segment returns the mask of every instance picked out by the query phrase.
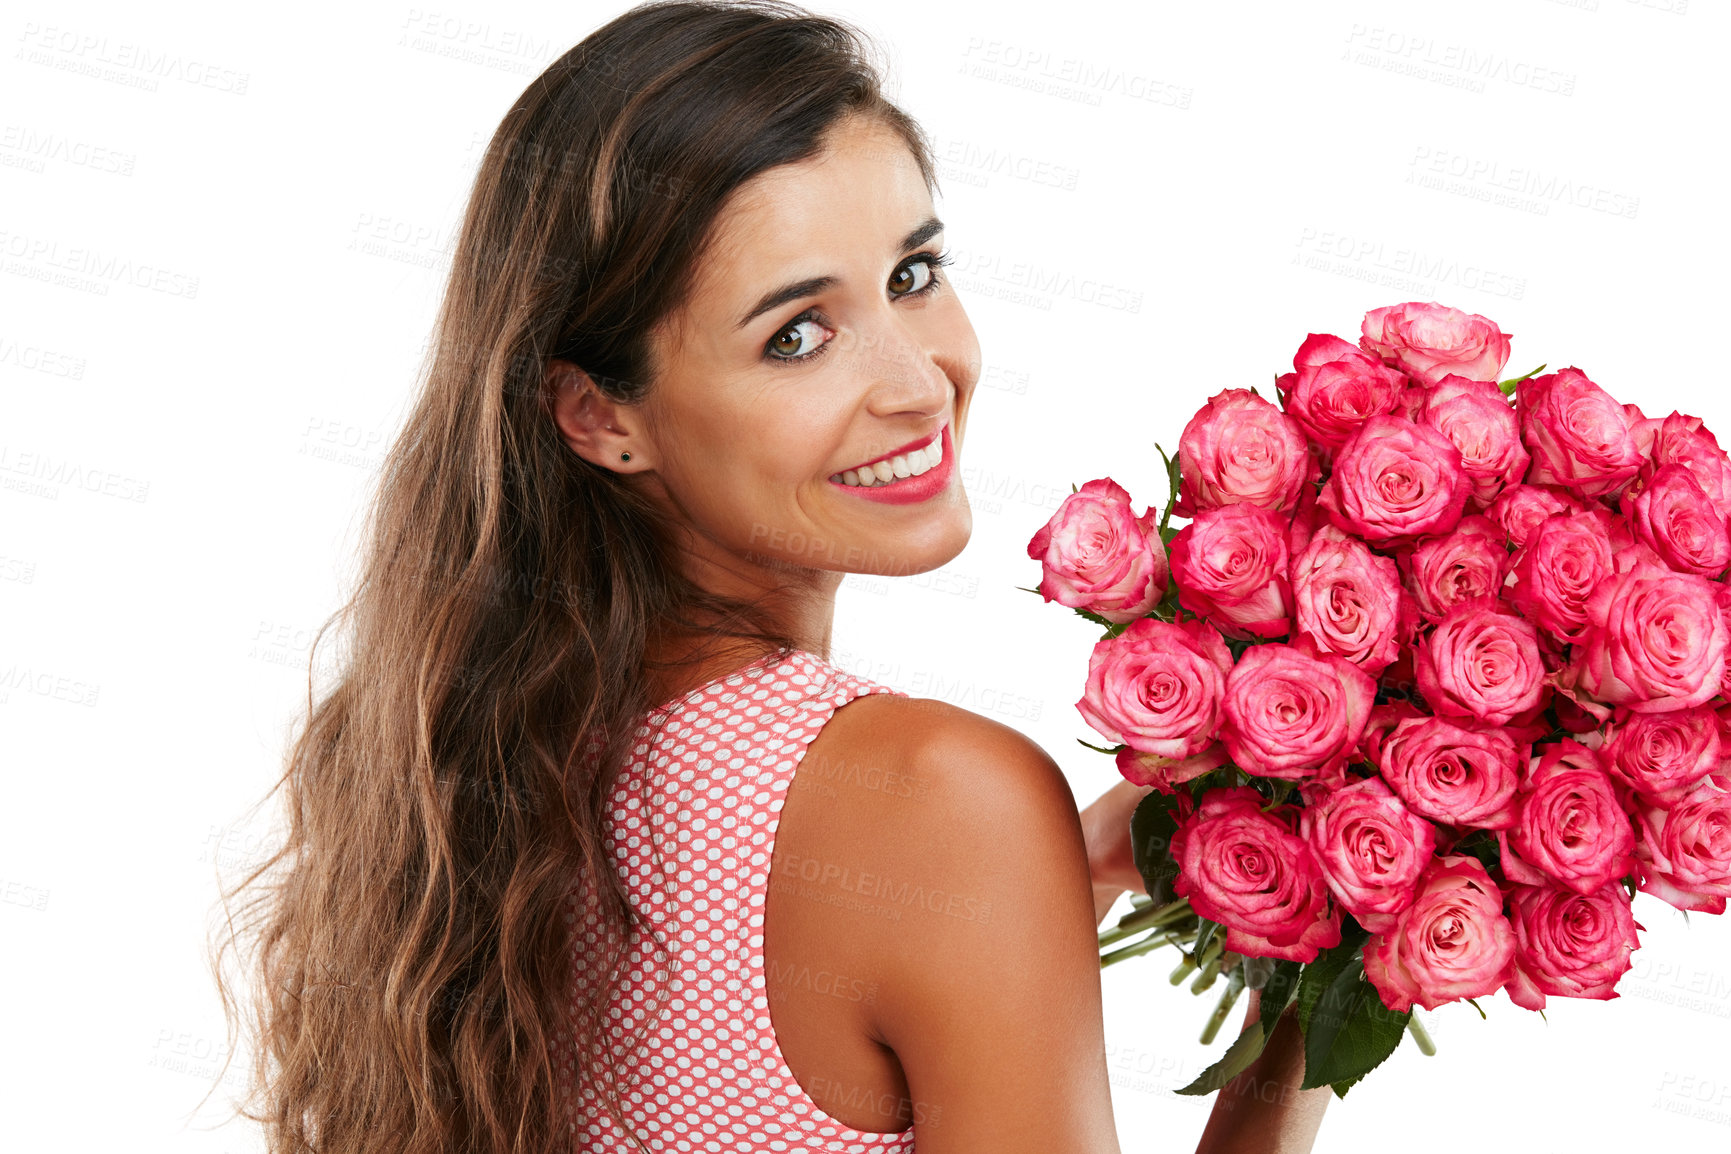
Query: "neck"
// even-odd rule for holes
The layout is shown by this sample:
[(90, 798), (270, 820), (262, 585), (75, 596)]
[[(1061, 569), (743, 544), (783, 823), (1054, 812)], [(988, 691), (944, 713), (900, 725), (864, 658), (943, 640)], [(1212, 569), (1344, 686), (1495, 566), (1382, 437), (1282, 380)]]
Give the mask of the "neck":
[[(827, 660), (832, 636), (836, 594), (843, 572), (803, 568), (770, 558), (751, 559), (720, 553), (711, 547), (682, 550), (688, 576), (708, 592), (758, 604), (770, 615), (771, 621), (801, 649)], [(647, 639), (645, 664), (653, 701), (665, 702), (754, 661), (767, 651), (761, 643), (655, 622)]]

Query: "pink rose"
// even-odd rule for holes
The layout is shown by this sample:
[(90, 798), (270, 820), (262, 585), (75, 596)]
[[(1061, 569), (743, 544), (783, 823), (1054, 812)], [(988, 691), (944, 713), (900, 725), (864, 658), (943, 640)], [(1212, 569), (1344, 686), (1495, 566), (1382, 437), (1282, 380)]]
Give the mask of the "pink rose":
[(1530, 533), (1512, 565), (1514, 583), (1507, 597), (1529, 620), (1563, 640), (1577, 639), (1587, 625), (1587, 601), (1595, 591), (1615, 574), (1616, 560), (1609, 515), (1601, 510), (1571, 514), (1565, 513), (1549, 517)]
[(1579, 500), (1560, 491), (1522, 484), (1508, 487), (1486, 510), (1486, 515), (1503, 530), (1511, 545), (1518, 548), (1526, 543), (1532, 530), (1552, 515), (1565, 512), (1578, 512), (1585, 508)]
[(1129, 493), (1109, 478), (1091, 480), (1063, 501), (1048, 523), (1035, 534), (1028, 545), (1028, 557), (1042, 562), (1043, 576), (1039, 588), (1044, 600), (1090, 611), (1111, 622), (1125, 623), (1146, 615), (1166, 592), (1168, 577), (1167, 558), (1158, 533), (1156, 511), (1150, 506), (1139, 519), (1131, 510)]
[(1546, 698), (1545, 670), (1536, 632), (1530, 622), (1506, 612), (1492, 598), (1458, 605), (1415, 648), (1415, 672), (1419, 690), (1437, 716), (1470, 717), (1488, 725), (1503, 725), (1540, 707)]
[(1246, 389), (1227, 389), (1213, 396), (1188, 422), (1179, 441), (1180, 488), (1174, 512), (1187, 518), (1203, 510), (1241, 502), (1257, 505), (1278, 513), (1296, 509), (1305, 484), (1314, 479), (1317, 471), (1302, 428), (1274, 405)]
[(1674, 412), (1662, 419), (1647, 419), (1637, 423), (1632, 431), (1636, 444), (1647, 460), (1630, 489), (1635, 490), (1646, 485), (1658, 471), (1668, 465), (1680, 465), (1688, 469), (1721, 516), (1731, 517), (1731, 459), (1699, 418)]
[(1731, 778), (1715, 774), (1705, 778), (1669, 809), (1651, 806), (1640, 809), (1635, 817), (1640, 829), (1637, 852), (1641, 867), (1640, 891), (1650, 893), (1680, 910), (1725, 913), (1727, 896), (1731, 896)]
[(1392, 928), (1395, 914), (1410, 904), (1418, 878), (1435, 851), (1436, 831), (1429, 823), (1408, 811), (1380, 778), (1369, 777), (1328, 792), (1320, 802), (1303, 810), (1299, 827), (1322, 870), (1337, 901), (1369, 930)]
[(1374, 554), (1362, 542), (1329, 524), (1319, 528), (1295, 557), (1291, 569), (1297, 633), (1309, 636), (1321, 650), (1340, 655), (1373, 675), (1395, 661), (1413, 633), (1415, 618), (1412, 603), (1402, 588), (1394, 560)]
[(1310, 333), (1294, 357), (1295, 372), (1281, 376), (1276, 383), (1289, 416), (1330, 456), (1339, 450), (1368, 418), (1392, 412), (1404, 401), (1409, 385), (1404, 376), (1339, 337)]
[(1470, 489), (1457, 448), (1438, 431), (1398, 416), (1377, 416), (1367, 420), (1338, 453), (1332, 475), (1320, 498), (1335, 524), (1375, 546), (1390, 547), (1405, 544), (1423, 535), (1447, 532), (1459, 521)]
[(1524, 750), (1504, 728), (1470, 728), (1439, 717), (1417, 717), (1400, 720), (1376, 745), (1373, 760), (1387, 783), (1411, 811), (1430, 819), (1463, 828), (1500, 829), (1513, 825), (1517, 815), (1514, 800), (1519, 787)]
[(1287, 521), (1279, 515), (1252, 504), (1240, 503), (1203, 511), (1171, 540), (1171, 564), (1182, 608), (1208, 618), (1230, 636), (1281, 637), (1290, 631), (1291, 594), (1288, 576)]
[(1731, 539), (1726, 518), (1714, 505), (1690, 469), (1683, 465), (1669, 464), (1658, 469), (1634, 497), (1624, 496), (1624, 508), (1634, 532), (1667, 566), (1682, 572), (1717, 578), (1731, 563)]
[(1463, 471), (1471, 483), (1472, 499), (1478, 509), (1488, 507), (1506, 487), (1520, 484), (1530, 463), (1530, 455), (1522, 444), (1514, 410), (1496, 384), (1452, 375), (1444, 377), (1428, 391), (1421, 421), (1445, 435), (1461, 453)]
[(1452, 373), (1474, 381), (1495, 382), (1510, 354), (1509, 337), (1487, 318), (1433, 303), (1410, 302), (1371, 310), (1363, 317), (1361, 346), (1367, 351), (1394, 362), (1422, 384), (1436, 384)]
[(1628, 892), (1613, 881), (1586, 895), (1547, 887), (1516, 886), (1510, 902), (1516, 941), (1516, 967), (1506, 987), (1512, 1002), (1531, 1010), (1543, 1010), (1547, 995), (1604, 1000), (1617, 997), (1614, 986), (1631, 965), (1630, 955), (1639, 945)]
[(1599, 752), (1612, 777), (1638, 794), (1644, 802), (1664, 808), (1676, 803), (1703, 778), (1721, 768), (1722, 744), (1719, 722), (1714, 710), (1704, 705), (1688, 709), (1662, 713), (1636, 713), (1620, 710)]
[(1207, 790), (1198, 809), (1181, 823), (1171, 845), (1179, 870), (1173, 889), (1178, 896), (1188, 897), (1197, 914), (1227, 927), (1226, 949), (1248, 956), (1280, 958), (1302, 962), (1312, 962), (1322, 950), (1340, 944), (1340, 913), (1331, 907), (1327, 883), (1305, 840), (1295, 832), (1298, 810), (1287, 805), (1264, 813), (1262, 796), (1251, 786)]
[(1424, 539), (1402, 561), (1419, 611), (1431, 622), (1439, 621), (1457, 604), (1500, 594), (1510, 559), (1504, 534), (1492, 521), (1480, 514), (1463, 518), (1449, 534)]
[(1675, 573), (1644, 563), (1603, 581), (1586, 603), (1589, 625), (1576, 649), (1571, 672), (1581, 689), (1598, 700), (1640, 712), (1668, 712), (1704, 704), (1717, 694), (1725, 672), (1727, 645), (1731, 635), (1716, 598), (1716, 583), (1695, 575)]
[(1589, 497), (1615, 492), (1636, 476), (1644, 461), (1631, 430), (1642, 417), (1634, 406), (1621, 405), (1577, 369), (1568, 368), (1523, 382), (1517, 390), (1517, 407), (1523, 439), (1532, 456), (1530, 484), (1558, 484)]
[(1611, 781), (1595, 752), (1569, 739), (1537, 747), (1518, 797), (1519, 815), (1513, 828), (1496, 834), (1502, 849), (1501, 868), (1508, 881), (1524, 885), (1557, 885), (1586, 895), (1633, 871), (1635, 842), (1632, 824), (1619, 803)]
[(1227, 757), (1223, 744), (1217, 741), (1207, 746), (1202, 752), (1188, 758), (1174, 759), (1124, 746), (1115, 754), (1115, 765), (1125, 779), (1138, 786), (1151, 786), (1168, 795), (1176, 793), (1176, 786), (1205, 774), (1226, 764)]
[(1420, 878), (1413, 902), (1399, 913), (1394, 928), (1372, 935), (1363, 948), (1364, 970), (1386, 1007), (1401, 1013), (1418, 1004), (1429, 1010), (1449, 1001), (1491, 994), (1502, 988), (1512, 975), (1516, 943), (1513, 927), (1502, 914), (1503, 897), (1480, 861), (1464, 854), (1432, 858)]
[(1234, 763), (1250, 774), (1287, 779), (1326, 778), (1338, 774), (1362, 734), (1375, 701), (1376, 682), (1360, 668), (1338, 655), (1321, 653), (1307, 639), (1294, 644), (1264, 644), (1248, 648), (1228, 676), (1223, 704), (1223, 738)]
[(1226, 677), (1232, 667), (1231, 656), (1218, 632), (1199, 620), (1175, 624), (1142, 617), (1117, 636), (1098, 642), (1092, 650), (1084, 695), (1076, 706), (1090, 726), (1107, 738), (1146, 753), (1178, 761), (1201, 755), (1214, 741), (1219, 724)]

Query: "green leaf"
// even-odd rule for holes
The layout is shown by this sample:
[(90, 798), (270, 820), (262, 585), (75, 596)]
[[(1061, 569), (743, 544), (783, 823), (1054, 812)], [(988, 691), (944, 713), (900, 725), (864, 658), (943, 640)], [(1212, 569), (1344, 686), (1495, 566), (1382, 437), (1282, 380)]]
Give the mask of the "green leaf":
[(1126, 747), (1122, 745), (1111, 747), (1105, 747), (1094, 745), (1078, 738), (1077, 742), (1090, 749), (1101, 753), (1115, 756), (1118, 752)]
[(1505, 396), (1513, 396), (1519, 384), (1531, 378), (1543, 370), (1546, 366), (1542, 364), (1520, 377), (1510, 379), (1499, 383), (1498, 387)]
[(1076, 494), (1079, 490), (1077, 486), (1072, 482), (1072, 494)]
[(1277, 961), (1271, 974), (1262, 989), (1259, 1013), (1259, 1020), (1267, 1036), (1272, 1036), (1276, 1023), (1291, 1003), (1297, 992), (1303, 967), (1299, 962), (1282, 959)]
[(1175, 457), (1169, 457), (1161, 446), (1156, 442), (1155, 447), (1164, 464), (1169, 488), (1169, 495), (1159, 523), (1159, 528), (1163, 542), (1169, 543), (1170, 539), (1167, 535), (1168, 524), (1177, 502), (1181, 480), (1179, 460)]
[(1220, 923), (1204, 918), (1200, 918), (1198, 932), (1191, 949), (1191, 954), (1199, 963), (1204, 957), (1210, 945), (1218, 935), (1224, 942), (1224, 928)]
[(1354, 957), (1338, 974), (1325, 992), (1313, 1003), (1305, 1032), (1306, 1068), (1301, 1090), (1339, 1083), (1349, 1086), (1389, 1057), (1404, 1037), (1410, 1010), (1398, 1013), (1385, 1008), (1374, 986), (1366, 979), (1361, 958)]
[(1101, 616), (1086, 609), (1078, 607), (1072, 607), (1075, 613), (1090, 621), (1103, 626), (1111, 627), (1114, 623)]
[(1349, 1088), (1353, 1085), (1362, 1080), (1363, 1074), (1359, 1076), (1333, 1083), (1332, 1086), (1333, 1091), (1337, 1097), (1344, 1098)]
[(1178, 866), (1171, 854), (1171, 840), (1178, 827), (1175, 811), (1176, 797), (1155, 790), (1144, 797), (1133, 813), (1130, 826), (1133, 860), (1146, 885), (1148, 893), (1152, 896), (1166, 893), (1171, 880), (1177, 876)]
[(1210, 1066), (1190, 1084), (1175, 1092), (1184, 1095), (1203, 1095), (1217, 1091), (1250, 1066), (1262, 1052), (1266, 1043), (1266, 1038), (1260, 1021), (1248, 1025), (1217, 1062)]
[(1368, 936), (1362, 930), (1349, 934), (1343, 924), (1342, 941), (1335, 947), (1322, 951), (1314, 961), (1304, 965), (1297, 992), (1298, 1017), (1302, 1029), (1309, 1031), (1312, 1013), (1324, 994), (1346, 968), (1358, 959), (1360, 948)]

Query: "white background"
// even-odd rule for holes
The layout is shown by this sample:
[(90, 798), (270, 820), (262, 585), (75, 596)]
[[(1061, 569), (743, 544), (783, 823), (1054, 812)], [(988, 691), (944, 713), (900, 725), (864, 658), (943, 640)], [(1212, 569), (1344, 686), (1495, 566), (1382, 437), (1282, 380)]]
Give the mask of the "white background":
[[(214, 1107), (193, 1114), (222, 1050), (223, 1024), (202, 962), (218, 867), (244, 865), (263, 844), (240, 817), (273, 781), (304, 692), (311, 633), (339, 603), (365, 495), (408, 401), (444, 274), (445, 251), (486, 138), (533, 74), (621, 7), (599, 3), (132, 5), (63, 2), (10, 5), (0, 28), (0, 734), (0, 1109), (13, 1150), (246, 1151), (259, 1143)], [(1024, 546), (1072, 484), (1111, 474), (1143, 504), (1164, 499), (1154, 441), (1172, 446), (1189, 413), (1221, 387), (1269, 384), (1309, 330), (1353, 337), (1365, 309), (1429, 298), (1492, 317), (1515, 337), (1510, 373), (1572, 364), (1653, 415), (1680, 408), (1731, 434), (1725, 367), (1727, 11), (1715, 0), (1454, 0), (1450, 3), (968, 5), (875, 0), (822, 9), (858, 20), (888, 49), (899, 99), (937, 138), (955, 273), (989, 361), (961, 464), (976, 512), (972, 544), (940, 575), (847, 580), (837, 614), (837, 663), (921, 696), (942, 697), (1020, 727), (1058, 757), (1083, 802), (1116, 779), (1074, 709), (1095, 628), (1014, 588), (1038, 583)], [(1639, 898), (1644, 944), (1616, 1002), (1553, 1002), (1548, 1024), (1499, 997), (1427, 1016), (1442, 1053), (1428, 1060), (1408, 1045), (1328, 1113), (1318, 1150), (1725, 1148), (1731, 1141), (1731, 926)], [(1207, 1105), (1170, 1094), (1212, 1056), (1194, 1041), (1211, 1000), (1168, 988), (1163, 956), (1107, 971), (1105, 985), (1116, 1111), (1125, 1151), (1191, 1149)]]

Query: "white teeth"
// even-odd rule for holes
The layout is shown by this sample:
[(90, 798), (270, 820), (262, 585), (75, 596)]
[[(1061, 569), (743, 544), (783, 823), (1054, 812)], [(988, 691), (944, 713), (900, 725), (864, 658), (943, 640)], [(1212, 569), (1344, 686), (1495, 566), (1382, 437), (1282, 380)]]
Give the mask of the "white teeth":
[(872, 487), (908, 477), (922, 474), (942, 461), (942, 440), (941, 436), (924, 448), (830, 476), (830, 480), (852, 486)]

